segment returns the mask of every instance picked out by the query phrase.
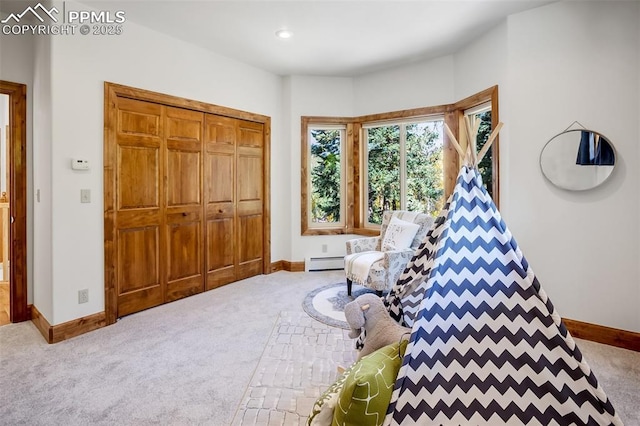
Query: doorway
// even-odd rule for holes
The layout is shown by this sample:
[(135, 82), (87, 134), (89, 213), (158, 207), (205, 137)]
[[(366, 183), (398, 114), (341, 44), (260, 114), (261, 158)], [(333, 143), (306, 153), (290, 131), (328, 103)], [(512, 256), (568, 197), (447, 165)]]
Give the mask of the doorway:
[(26, 205), (27, 174), (26, 163), (26, 99), (27, 87), (23, 84), (0, 80), (0, 95), (2, 99), (0, 111), (0, 161), (0, 321), (6, 320), (2, 312), (7, 313), (9, 322), (19, 322), (31, 319), (27, 298), (27, 285), (26, 274), (27, 270)]

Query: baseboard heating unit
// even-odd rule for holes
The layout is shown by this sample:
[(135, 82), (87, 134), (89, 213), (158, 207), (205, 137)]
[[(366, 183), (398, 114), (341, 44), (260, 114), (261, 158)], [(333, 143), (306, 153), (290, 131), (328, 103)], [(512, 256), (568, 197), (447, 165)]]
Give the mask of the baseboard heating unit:
[(332, 257), (309, 257), (305, 259), (305, 272), (321, 271), (334, 270), (344, 270), (344, 256), (334, 256)]

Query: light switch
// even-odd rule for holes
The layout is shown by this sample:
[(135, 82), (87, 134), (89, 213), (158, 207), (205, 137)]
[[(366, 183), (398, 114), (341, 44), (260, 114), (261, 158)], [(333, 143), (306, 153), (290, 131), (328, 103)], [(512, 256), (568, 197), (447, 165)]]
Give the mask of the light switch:
[(90, 203), (91, 201), (90, 189), (81, 189), (81, 203)]

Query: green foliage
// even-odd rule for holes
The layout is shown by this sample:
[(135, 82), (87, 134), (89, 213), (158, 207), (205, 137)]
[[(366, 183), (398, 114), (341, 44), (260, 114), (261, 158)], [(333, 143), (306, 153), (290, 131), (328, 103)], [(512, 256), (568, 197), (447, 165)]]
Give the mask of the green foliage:
[[(406, 125), (405, 157), (406, 185), (406, 209), (412, 211), (428, 212), (436, 216), (443, 204), (443, 174), (441, 132), (436, 126), (442, 126), (441, 122), (432, 122)], [(392, 125), (368, 129), (368, 214), (370, 223), (381, 223), (383, 210), (401, 210), (400, 143), (400, 125)]]
[[(478, 169), (482, 178), (484, 185), (489, 193), (493, 198), (493, 168), (492, 166), (493, 162), (492, 157), (493, 151), (493, 147), (491, 147), (483, 159), (478, 165)], [(477, 150), (480, 151), (488, 139), (491, 132), (491, 111), (487, 111), (478, 115), (478, 117), (481, 121), (477, 137)]]
[(331, 223), (340, 221), (340, 186), (341, 164), (340, 160), (341, 130), (312, 130), (311, 135), (313, 139), (311, 146), (311, 218), (314, 223)]
[(400, 160), (400, 129), (399, 125), (368, 128), (368, 178), (369, 222), (380, 224), (382, 219), (382, 211), (387, 210), (396, 210), (400, 208), (400, 172), (399, 168)]
[[(433, 123), (432, 125), (414, 124), (407, 126), (406, 154), (407, 186), (407, 210), (426, 212), (436, 217), (444, 203), (444, 185), (443, 152), (440, 136), (442, 123)], [(435, 127), (440, 125), (440, 131)]]

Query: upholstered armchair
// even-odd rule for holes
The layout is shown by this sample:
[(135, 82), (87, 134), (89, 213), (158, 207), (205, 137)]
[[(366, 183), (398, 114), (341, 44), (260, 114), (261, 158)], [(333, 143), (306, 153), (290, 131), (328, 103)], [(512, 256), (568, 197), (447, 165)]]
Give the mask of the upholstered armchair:
[(410, 260), (435, 220), (427, 214), (406, 211), (384, 211), (382, 220), (380, 236), (353, 239), (346, 242), (345, 272), (347, 279), (347, 291), (350, 296), (353, 282), (372, 289), (380, 294), (391, 289)]

